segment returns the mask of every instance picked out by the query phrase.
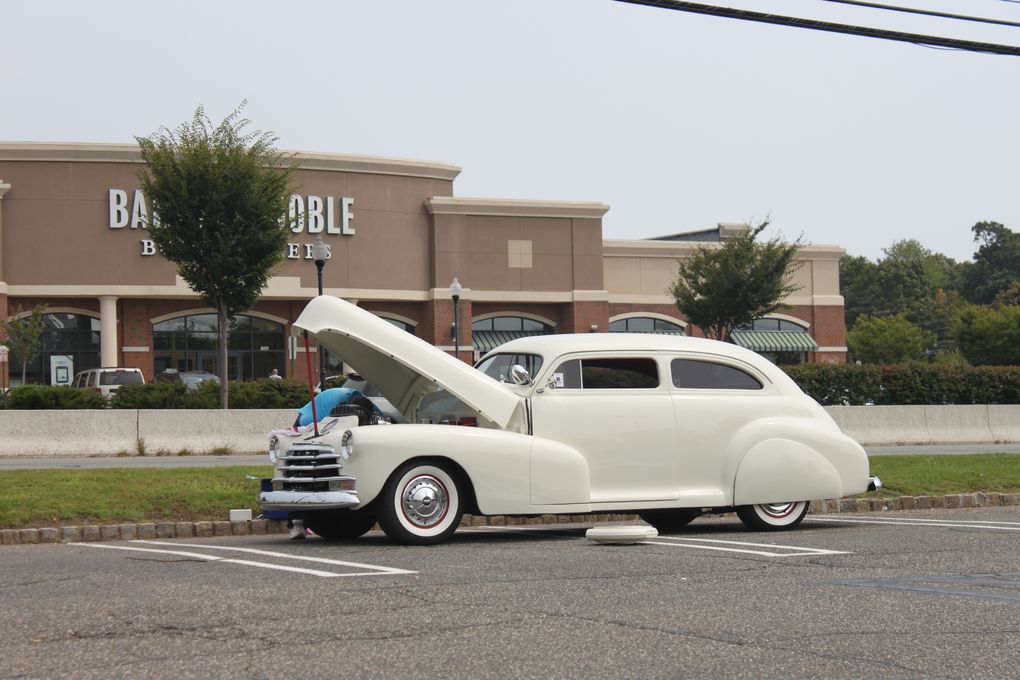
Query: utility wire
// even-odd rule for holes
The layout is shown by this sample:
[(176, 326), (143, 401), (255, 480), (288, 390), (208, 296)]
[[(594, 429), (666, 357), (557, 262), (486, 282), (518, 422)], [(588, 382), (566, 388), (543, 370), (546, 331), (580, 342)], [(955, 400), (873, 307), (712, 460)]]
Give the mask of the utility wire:
[(859, 0), (823, 0), (821, 1), (885, 10), (966, 21), (1016, 27), (1020, 27), (1020, 22), (1016, 22), (1004, 20), (955, 14), (929, 10), (896, 6)]
[(708, 5), (680, 0), (615, 0), (620, 2), (706, 15), (844, 34), (903, 42), (919, 45), (982, 53), (1020, 56), (1020, 47), (917, 34), (793, 17)]

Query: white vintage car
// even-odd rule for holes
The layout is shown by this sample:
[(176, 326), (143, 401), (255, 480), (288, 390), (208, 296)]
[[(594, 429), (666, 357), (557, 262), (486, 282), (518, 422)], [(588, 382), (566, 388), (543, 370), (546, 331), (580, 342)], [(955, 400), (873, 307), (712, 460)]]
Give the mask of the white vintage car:
[[(675, 531), (702, 513), (734, 510), (749, 528), (765, 530), (789, 529), (801, 523), (811, 500), (858, 494), (874, 487), (865, 450), (841, 432), (830, 416), (781, 370), (760, 356), (732, 344), (686, 337), (626, 333), (562, 335), (521, 338), (494, 349), (474, 368), (364, 310), (332, 296), (313, 299), (295, 324), (358, 370), (405, 416), (407, 424), (375, 424), (351, 406), (319, 423), (318, 433), (273, 437), (269, 448), (276, 472), (259, 497), (263, 510), (288, 512), (325, 538), (355, 538), (378, 523), (393, 541), (411, 544), (439, 543), (454, 532), (465, 512), (487, 516), (635, 512), (661, 532)], [(458, 426), (446, 426), (437, 414), (455, 401)]]

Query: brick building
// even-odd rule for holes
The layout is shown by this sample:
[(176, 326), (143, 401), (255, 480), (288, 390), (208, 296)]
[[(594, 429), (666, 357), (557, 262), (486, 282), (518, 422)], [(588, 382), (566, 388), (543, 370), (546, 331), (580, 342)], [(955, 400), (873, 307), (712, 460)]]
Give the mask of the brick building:
[[(438, 163), (346, 155), (297, 153), (292, 210), (303, 211), (307, 219), (292, 231), (284, 257), (254, 309), (232, 320), (228, 371), (234, 380), (264, 377), (275, 367), (290, 378), (305, 376), (304, 348), (291, 339), (290, 325), (318, 289), (311, 245), (320, 236), (331, 253), (323, 271), (325, 293), (346, 298), (450, 352), (458, 342), (465, 361), (508, 338), (527, 333), (634, 331), (699, 333), (682, 319), (665, 291), (675, 277), (677, 261), (701, 243), (727, 238), (735, 225), (650, 240), (606, 240), (602, 233), (602, 217), (610, 208), (600, 203), (461, 198), (453, 194), (459, 167)], [(53, 357), (70, 357), (74, 371), (102, 365), (140, 367), (149, 379), (164, 368), (216, 370), (215, 316), (178, 276), (174, 265), (156, 254), (143, 225), (149, 209), (137, 185), (141, 159), (136, 146), (46, 143), (0, 143), (0, 314), (11, 316), (45, 304), (47, 325), (42, 352), (28, 366), (28, 382), (51, 383)], [(791, 308), (748, 329), (737, 341), (780, 360), (845, 362), (845, 332), (838, 278), (839, 246), (808, 246), (799, 251), (798, 292), (786, 301)], [(451, 284), (455, 278), (464, 286), (458, 301), (460, 338), (454, 340)], [(0, 364), (0, 386), (20, 381), (21, 365)]]

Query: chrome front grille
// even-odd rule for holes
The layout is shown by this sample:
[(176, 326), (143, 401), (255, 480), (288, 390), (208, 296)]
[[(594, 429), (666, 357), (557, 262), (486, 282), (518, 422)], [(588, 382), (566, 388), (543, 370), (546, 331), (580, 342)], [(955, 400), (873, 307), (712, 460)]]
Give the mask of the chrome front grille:
[(293, 444), (290, 450), (278, 457), (272, 486), (274, 490), (316, 492), (330, 490), (330, 482), (336, 483), (345, 478), (341, 476), (342, 466), (339, 456), (331, 445), (319, 443), (300, 442)]

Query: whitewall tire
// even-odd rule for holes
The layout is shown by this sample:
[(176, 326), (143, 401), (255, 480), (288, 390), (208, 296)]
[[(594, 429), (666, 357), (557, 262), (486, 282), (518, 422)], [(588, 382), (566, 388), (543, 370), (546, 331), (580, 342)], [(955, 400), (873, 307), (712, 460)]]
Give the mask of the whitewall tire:
[(738, 516), (748, 528), (761, 531), (778, 531), (791, 529), (799, 525), (807, 513), (810, 505), (808, 501), (799, 501), (740, 506), (736, 509)]
[(380, 498), (378, 521), (389, 538), (399, 543), (414, 545), (425, 545), (441, 542), (454, 532), (459, 524), (464, 510), (464, 497), (461, 485), (455, 476), (439, 463), (419, 462), (405, 465), (392, 475), (386, 485)]

